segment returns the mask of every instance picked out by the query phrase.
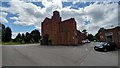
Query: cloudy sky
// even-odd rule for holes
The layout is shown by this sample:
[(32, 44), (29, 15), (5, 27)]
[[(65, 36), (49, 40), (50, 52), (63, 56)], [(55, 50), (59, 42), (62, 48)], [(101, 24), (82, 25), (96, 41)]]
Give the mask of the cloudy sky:
[(12, 29), (12, 38), (16, 38), (15, 37), (19, 32), (21, 33), (30, 32), (34, 29), (37, 29), (41, 31), (41, 22), (47, 17), (51, 18), (53, 11), (57, 10), (58, 11), (59, 11), (62, 18), (62, 20), (68, 19), (72, 17), (73, 19), (74, 17), (77, 23), (77, 29), (81, 31), (85, 29), (90, 33), (92, 33), (94, 35), (96, 34), (98, 30), (102, 27), (107, 28), (112, 28), (116, 26), (118, 26), (118, 2), (112, 2), (104, 1), (100, 2), (96, 1), (92, 2), (88, 2), (80, 0), (69, 1), (65, 0), (66, 1), (60, 0), (39, 0), (32, 2), (25, 1), (21, 0), (11, 0), (8, 2), (2, 2), (2, 4), (0, 4), (0, 22), (8, 26)]

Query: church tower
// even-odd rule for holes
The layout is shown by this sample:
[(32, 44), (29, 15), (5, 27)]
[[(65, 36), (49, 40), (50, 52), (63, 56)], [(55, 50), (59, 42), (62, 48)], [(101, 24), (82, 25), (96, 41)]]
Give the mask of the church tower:
[(53, 13), (52, 20), (52, 41), (53, 39), (52, 43), (54, 44), (58, 44), (58, 43), (59, 39), (58, 41), (59, 37), (59, 31), (61, 20), (61, 19), (60, 15), (58, 11), (54, 11)]
[(59, 12), (58, 11), (54, 11), (53, 13), (52, 20), (55, 22), (61, 22), (61, 18)]

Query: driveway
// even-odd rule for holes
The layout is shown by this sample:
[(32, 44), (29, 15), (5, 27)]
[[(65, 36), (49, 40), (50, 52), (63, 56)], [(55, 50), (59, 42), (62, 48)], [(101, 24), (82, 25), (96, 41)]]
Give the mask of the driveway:
[(3, 57), (2, 55), (3, 62), (2, 60), (3, 66), (118, 66), (118, 51), (104, 52), (98, 52), (93, 49), (94, 46), (100, 43), (98, 42), (93, 42), (91, 43), (87, 43), (82, 45), (76, 46), (43, 46), (42, 44), (42, 46), (38, 44), (34, 44), (18, 45), (3, 45), (2, 47), (2, 51), (3, 51), (2, 53)]

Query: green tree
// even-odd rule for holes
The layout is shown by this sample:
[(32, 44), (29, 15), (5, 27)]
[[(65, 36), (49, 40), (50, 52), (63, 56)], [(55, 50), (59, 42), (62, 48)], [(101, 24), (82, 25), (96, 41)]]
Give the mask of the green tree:
[(19, 32), (18, 35), (17, 34), (16, 39), (19, 38), (21, 38), (21, 34)]
[(98, 34), (98, 32), (95, 36), (95, 40), (98, 41), (100, 40), (100, 38)]
[(10, 42), (11, 40), (12, 32), (10, 28), (8, 27), (4, 29), (4, 28), (3, 26), (2, 37), (2, 41), (6, 42)]
[(24, 39), (26, 43), (30, 43), (31, 39), (31, 34), (27, 32), (26, 31), (25, 39)]
[(2, 30), (6, 29), (5, 28), (5, 25), (3, 23), (2, 25)]
[(22, 37), (20, 33), (19, 32), (15, 39), (16, 41), (22, 43)]
[(0, 43), (2, 39), (2, 24), (0, 22)]
[(35, 30), (37, 29), (33, 30), (31, 33), (31, 36), (35, 43), (38, 43), (41, 37), (40, 34), (39, 30)]
[(94, 36), (92, 34), (88, 34), (87, 39), (91, 40), (89, 41), (94, 41)]
[(22, 39), (22, 43), (25, 43), (25, 36), (23, 32), (21, 37)]
[(6, 25), (2, 24), (2, 41), (5, 41), (5, 26)]
[(2, 30), (2, 41), (5, 41), (5, 32), (6, 31)]
[(86, 29), (85, 28), (82, 32), (84, 36), (84, 40), (87, 39), (87, 33), (88, 33)]

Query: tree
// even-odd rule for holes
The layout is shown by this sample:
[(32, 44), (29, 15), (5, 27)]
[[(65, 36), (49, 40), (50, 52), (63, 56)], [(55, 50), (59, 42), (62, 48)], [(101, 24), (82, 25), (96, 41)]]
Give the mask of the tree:
[(24, 33), (22, 33), (22, 39), (26, 38), (25, 37)]
[(3, 27), (2, 36), (3, 34), (2, 39), (2, 41), (6, 42), (10, 42), (11, 40), (12, 32), (10, 28), (8, 27), (4, 29), (4, 25)]
[(36, 44), (37, 43), (38, 43), (41, 37), (40, 34), (39, 30), (35, 30), (37, 29), (33, 30), (31, 33), (31, 36)]
[(0, 22), (0, 43), (2, 39), (2, 24)]
[(17, 42), (21, 42), (22, 44), (22, 37), (20, 33), (19, 32), (15, 39)]
[(100, 38), (98, 34), (98, 32), (95, 36), (95, 40), (98, 41), (100, 40)]
[(22, 39), (22, 43), (25, 43), (25, 36), (23, 32), (21, 38)]
[(87, 30), (85, 28), (82, 32), (84, 36), (84, 39), (88, 38), (87, 37)]
[(89, 41), (94, 41), (94, 36), (92, 34), (88, 34), (87, 39), (91, 40)]
[(2, 41), (5, 41), (5, 26), (6, 25), (2, 24)]
[(2, 30), (6, 29), (5, 28), (5, 25), (3, 23), (2, 25)]
[(86, 29), (85, 29), (81, 32), (84, 33), (87, 37), (87, 33), (88, 33)]
[(25, 39), (24, 39), (26, 43), (30, 43), (31, 39), (31, 34), (27, 32), (26, 31)]
[(39, 30), (34, 30), (30, 33), (26, 32), (26, 34), (22, 34), (24, 33), (20, 34), (20, 33), (16, 36), (15, 40), (16, 38), (17, 42), (26, 43), (31, 43), (29, 42), (38, 43), (40, 39), (40, 34)]
[(19, 32), (18, 35), (17, 34), (16, 39), (19, 38), (21, 38), (21, 34)]

